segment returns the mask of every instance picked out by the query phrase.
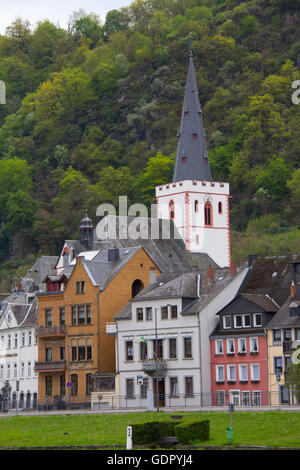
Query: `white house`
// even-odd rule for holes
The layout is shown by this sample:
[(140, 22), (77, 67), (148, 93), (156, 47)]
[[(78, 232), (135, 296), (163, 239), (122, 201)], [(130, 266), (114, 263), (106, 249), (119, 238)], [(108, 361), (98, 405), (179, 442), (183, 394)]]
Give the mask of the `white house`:
[[(160, 275), (155, 281), (140, 292), (115, 318), (115, 325), (107, 324), (107, 334), (116, 333), (116, 370), (118, 377), (119, 406), (128, 408), (133, 407), (144, 407), (148, 409), (177, 406), (200, 406), (211, 403), (210, 356), (209, 334), (215, 329), (218, 320), (216, 314), (220, 306), (224, 306), (235, 297), (248, 271), (248, 268), (242, 268), (237, 272), (227, 269), (216, 269), (208, 268), (207, 271), (183, 273), (168, 273)], [(159, 401), (155, 400), (159, 394)]]
[(35, 407), (37, 403), (38, 385), (37, 376), (34, 370), (34, 364), (38, 357), (37, 342), (35, 336), (35, 331), (37, 318), (36, 303), (27, 304), (23, 303), (10, 303), (6, 302), (1, 313), (0, 320), (0, 378), (1, 400), (2, 410), (14, 408), (22, 409)]

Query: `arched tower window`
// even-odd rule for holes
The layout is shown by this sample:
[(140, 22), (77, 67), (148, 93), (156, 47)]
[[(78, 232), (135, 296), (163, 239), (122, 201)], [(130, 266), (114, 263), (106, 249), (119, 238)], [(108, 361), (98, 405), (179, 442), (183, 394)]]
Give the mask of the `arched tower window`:
[(175, 207), (174, 202), (172, 199), (169, 203), (169, 218), (173, 220), (175, 217)]
[(141, 280), (137, 279), (132, 283), (132, 298), (134, 298), (144, 287), (144, 285)]
[(212, 220), (212, 206), (210, 202), (208, 200), (205, 204), (204, 208), (205, 226), (211, 226), (213, 225)]
[(195, 212), (198, 213), (199, 211), (199, 204), (198, 200), (195, 200), (194, 207)]

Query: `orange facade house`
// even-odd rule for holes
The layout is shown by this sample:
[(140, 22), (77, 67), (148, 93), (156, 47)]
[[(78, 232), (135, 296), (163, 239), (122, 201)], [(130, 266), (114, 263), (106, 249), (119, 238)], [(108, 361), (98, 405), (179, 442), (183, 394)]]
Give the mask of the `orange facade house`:
[(38, 325), (36, 333), (38, 340), (38, 360), (35, 367), (38, 374), (38, 394), (40, 404), (78, 403), (89, 403), (93, 374), (111, 374), (115, 372), (115, 346), (114, 337), (106, 335), (106, 324), (112, 321), (115, 315), (144, 287), (160, 272), (155, 264), (142, 247), (132, 247), (130, 248), (116, 248), (87, 252), (80, 256), (57, 276), (48, 276), (45, 281), (48, 290), (37, 294), (38, 304)]

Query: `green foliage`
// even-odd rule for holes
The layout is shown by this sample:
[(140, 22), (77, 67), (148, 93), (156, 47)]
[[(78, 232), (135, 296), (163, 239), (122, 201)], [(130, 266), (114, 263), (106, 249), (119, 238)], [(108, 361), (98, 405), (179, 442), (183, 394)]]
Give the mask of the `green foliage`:
[[(231, 246), (237, 257), (247, 256), (247, 250), (283, 252), (298, 248), (297, 233), (300, 222), (300, 149), (300, 106), (292, 104), (293, 82), (300, 79), (300, 27), (296, 17), (298, 2), (278, 0), (239, 1), (235, 0), (135, 0), (128, 7), (109, 11), (103, 25), (98, 15), (80, 10), (72, 14), (67, 31), (46, 20), (31, 29), (28, 21), (17, 18), (0, 38), (0, 80), (5, 80), (7, 91), (7, 105), (0, 107), (0, 163), (1, 201), (0, 262), (4, 259), (11, 244), (17, 245), (17, 236), (26, 238), (29, 252), (40, 249), (53, 251), (57, 238), (76, 235), (77, 223), (85, 206), (94, 215), (95, 207), (106, 200), (115, 203), (119, 194), (127, 194), (132, 202), (154, 203), (155, 186), (172, 180), (177, 141), (176, 135), (180, 120), (189, 50), (193, 51), (213, 178), (230, 182), (232, 195), (230, 217), (234, 240), (240, 246)], [(279, 220), (272, 220), (275, 212)], [(24, 213), (19, 212), (23, 203)]]
[(190, 443), (193, 441), (208, 441), (210, 438), (210, 421), (208, 420), (201, 421), (195, 420), (191, 420), (189, 421), (185, 421), (179, 424), (175, 427), (175, 433), (178, 440), (180, 444), (185, 445)]

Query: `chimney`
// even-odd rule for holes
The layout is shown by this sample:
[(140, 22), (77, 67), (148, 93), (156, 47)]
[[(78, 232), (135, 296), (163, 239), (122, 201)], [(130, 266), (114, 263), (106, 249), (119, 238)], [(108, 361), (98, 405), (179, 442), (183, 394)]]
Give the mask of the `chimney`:
[(108, 261), (111, 262), (116, 262), (119, 258), (119, 249), (117, 248), (110, 248), (112, 249), (108, 249)]
[(155, 267), (150, 267), (149, 274), (150, 275), (149, 280), (150, 284), (153, 284), (156, 280), (156, 271)]
[(296, 286), (293, 280), (290, 286), (290, 295), (291, 297), (295, 297), (296, 295)]
[(236, 274), (237, 270), (237, 264), (234, 262), (232, 262), (230, 268), (230, 273), (232, 276)]
[(214, 281), (214, 270), (212, 266), (210, 264), (207, 269), (206, 275), (207, 273), (207, 279), (211, 281)]

